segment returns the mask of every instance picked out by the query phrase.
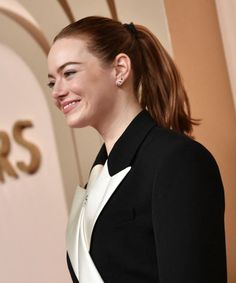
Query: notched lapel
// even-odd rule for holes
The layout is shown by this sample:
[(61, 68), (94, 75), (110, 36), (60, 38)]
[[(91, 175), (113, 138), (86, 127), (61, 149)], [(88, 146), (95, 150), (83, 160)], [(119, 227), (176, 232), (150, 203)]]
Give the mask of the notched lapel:
[(91, 237), (94, 226), (101, 212), (108, 201), (114, 192), (130, 170), (131, 166), (127, 167), (116, 174), (112, 176), (110, 176), (106, 162), (100, 174), (97, 178), (94, 183), (89, 183), (94, 186), (88, 186), (88, 200), (86, 204), (85, 213), (86, 225), (85, 223), (86, 229), (86, 238), (88, 245), (88, 250), (90, 246)]
[(109, 176), (110, 178), (108, 182), (106, 190), (105, 195), (97, 213), (96, 220), (97, 218), (108, 201), (119, 185), (128, 173), (130, 171), (131, 167), (132, 166), (129, 166), (111, 177), (109, 174)]

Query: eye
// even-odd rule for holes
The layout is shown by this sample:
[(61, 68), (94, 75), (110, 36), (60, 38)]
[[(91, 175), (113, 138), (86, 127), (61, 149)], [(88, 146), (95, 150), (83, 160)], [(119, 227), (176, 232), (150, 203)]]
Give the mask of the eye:
[(47, 84), (50, 89), (52, 89), (54, 87), (55, 83), (52, 81)]
[(69, 70), (64, 72), (64, 77), (66, 77), (66, 78), (71, 76), (77, 72), (74, 70)]

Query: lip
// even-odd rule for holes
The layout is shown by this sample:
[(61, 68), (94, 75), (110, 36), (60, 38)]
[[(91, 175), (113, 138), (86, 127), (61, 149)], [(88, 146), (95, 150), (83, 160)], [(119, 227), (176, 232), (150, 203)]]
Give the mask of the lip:
[(72, 110), (78, 105), (81, 100), (79, 99), (73, 99), (75, 100), (70, 100), (61, 102), (60, 105), (61, 109), (64, 114), (66, 114), (70, 112)]

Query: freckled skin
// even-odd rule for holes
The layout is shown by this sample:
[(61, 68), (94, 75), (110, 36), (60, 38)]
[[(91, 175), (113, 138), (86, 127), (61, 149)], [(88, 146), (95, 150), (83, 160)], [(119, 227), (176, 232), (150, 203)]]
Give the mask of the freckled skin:
[[(67, 122), (70, 127), (80, 127), (91, 126), (98, 129), (102, 123), (103, 125), (107, 119), (110, 119), (115, 110), (117, 97), (114, 94), (117, 88), (115, 84), (115, 71), (112, 66), (104, 68), (98, 58), (88, 51), (85, 40), (70, 38), (64, 38), (56, 41), (53, 45), (49, 53), (48, 59), (49, 79), (49, 84), (53, 84), (52, 91), (52, 96), (57, 107), (59, 107), (62, 111), (60, 104), (66, 101), (79, 100), (79, 102), (75, 104), (72, 110), (65, 114)], [(66, 66), (61, 69), (59, 68), (64, 65)]]

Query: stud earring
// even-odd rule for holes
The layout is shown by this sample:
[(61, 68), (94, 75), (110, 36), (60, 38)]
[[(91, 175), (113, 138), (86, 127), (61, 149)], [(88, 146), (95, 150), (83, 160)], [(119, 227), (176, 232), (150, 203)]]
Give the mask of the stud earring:
[(122, 85), (123, 83), (124, 78), (122, 77), (116, 81), (116, 84), (118, 87)]

